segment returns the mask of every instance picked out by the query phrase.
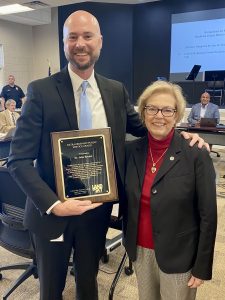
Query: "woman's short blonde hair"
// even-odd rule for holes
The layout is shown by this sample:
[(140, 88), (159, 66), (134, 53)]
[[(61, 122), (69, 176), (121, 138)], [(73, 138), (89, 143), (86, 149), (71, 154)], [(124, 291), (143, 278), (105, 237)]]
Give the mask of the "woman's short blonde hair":
[(177, 112), (176, 113), (176, 123), (180, 122), (182, 119), (184, 115), (186, 105), (186, 101), (184, 96), (183, 95), (181, 87), (179, 85), (171, 83), (171, 82), (162, 81), (158, 80), (160, 81), (156, 81), (151, 84), (145, 89), (141, 95), (138, 100), (138, 111), (143, 124), (145, 124), (145, 117), (144, 113), (146, 104), (149, 99), (152, 96), (158, 94), (164, 93), (172, 95), (175, 99)]

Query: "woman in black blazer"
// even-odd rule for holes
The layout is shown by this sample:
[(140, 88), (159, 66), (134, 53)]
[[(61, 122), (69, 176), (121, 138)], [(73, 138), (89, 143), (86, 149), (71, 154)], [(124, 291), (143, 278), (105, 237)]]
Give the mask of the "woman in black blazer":
[(134, 263), (137, 278), (140, 300), (195, 300), (197, 288), (206, 280), (211, 279), (214, 248), (216, 232), (217, 219), (215, 173), (212, 161), (207, 150), (200, 150), (196, 147), (190, 147), (187, 142), (173, 129), (182, 118), (185, 110), (185, 101), (180, 87), (171, 83), (158, 81), (148, 86), (139, 99), (139, 114), (148, 131), (148, 136), (128, 143), (126, 150), (126, 166), (125, 185), (127, 205), (124, 216), (124, 225), (125, 247), (130, 258)]

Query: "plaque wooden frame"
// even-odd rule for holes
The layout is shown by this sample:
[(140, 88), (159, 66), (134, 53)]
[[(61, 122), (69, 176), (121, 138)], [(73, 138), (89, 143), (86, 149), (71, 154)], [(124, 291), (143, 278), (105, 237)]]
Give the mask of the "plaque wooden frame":
[[(90, 200), (93, 202), (109, 202), (118, 200), (118, 193), (114, 159), (111, 134), (111, 128), (100, 128), (102, 129), (79, 130), (56, 132), (51, 132), (52, 148), (56, 187), (58, 197), (63, 202), (69, 199), (78, 200)], [(83, 183), (82, 188), (75, 188), (68, 191), (67, 184), (68, 179)], [(96, 143), (100, 143), (100, 163), (96, 158), (94, 152)], [(69, 164), (65, 164), (65, 155), (62, 151), (62, 146), (64, 152), (68, 150), (69, 152), (69, 159), (67, 153), (66, 158), (69, 162)], [(73, 183), (68, 186), (75, 187), (80, 184)], [(83, 163), (84, 159), (90, 160), (90, 162)], [(94, 180), (95, 184), (88, 184)], [(86, 171), (85, 167), (91, 171)], [(81, 174), (80, 177), (75, 174)], [(83, 182), (88, 183), (86, 186)], [(102, 183), (100, 179), (98, 179), (102, 177)], [(69, 177), (67, 174), (69, 171)], [(104, 186), (106, 187), (104, 191)]]

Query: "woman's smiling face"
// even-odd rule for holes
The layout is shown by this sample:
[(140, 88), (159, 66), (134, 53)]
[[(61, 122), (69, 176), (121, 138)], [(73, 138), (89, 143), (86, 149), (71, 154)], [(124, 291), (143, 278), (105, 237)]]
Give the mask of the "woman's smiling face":
[[(176, 102), (175, 97), (168, 93), (157, 93), (155, 94), (154, 94), (147, 100), (146, 105), (144, 116), (146, 126), (151, 135), (156, 139), (161, 140), (165, 138), (169, 133), (176, 123)], [(158, 111), (156, 114), (152, 115), (152, 112), (156, 109), (163, 109), (163, 114), (162, 111)], [(150, 108), (151, 112), (148, 111), (148, 108)], [(171, 115), (169, 116), (163, 116), (165, 115)]]

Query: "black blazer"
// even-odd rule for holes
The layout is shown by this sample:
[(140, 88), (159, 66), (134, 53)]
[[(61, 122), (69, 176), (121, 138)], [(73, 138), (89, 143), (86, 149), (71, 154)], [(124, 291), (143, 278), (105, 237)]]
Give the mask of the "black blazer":
[[(55, 238), (62, 234), (68, 222), (69, 217), (58, 217), (52, 214), (46, 215), (45, 213), (48, 209), (58, 198), (55, 192), (55, 183), (51, 144), (50, 133), (54, 132), (78, 129), (76, 110), (72, 84), (66, 67), (60, 72), (50, 77), (32, 82), (28, 87), (27, 100), (22, 110), (21, 116), (19, 120), (14, 138), (12, 142), (8, 165), (11, 173), (27, 196), (28, 198), (25, 215), (25, 225), (32, 231), (49, 239)], [(96, 79), (102, 98), (107, 118), (108, 124), (111, 128), (119, 187), (124, 177), (125, 141), (125, 133), (129, 132), (135, 135), (141, 136), (145, 132), (133, 107), (129, 102), (128, 95), (123, 85), (116, 81), (108, 79), (97, 74), (95, 74)], [(36, 160), (35, 167), (33, 167), (33, 160)]]
[[(153, 230), (153, 237), (157, 262), (161, 270), (167, 273), (179, 273), (186, 272), (192, 268), (192, 274), (198, 278), (206, 280), (211, 278), (212, 274), (212, 266), (217, 220), (216, 198), (215, 173), (211, 158), (206, 150), (200, 150), (196, 147), (190, 147), (187, 141), (182, 138), (176, 131), (162, 164), (156, 176), (150, 191), (151, 195), (151, 211)], [(124, 217), (125, 246), (129, 256), (134, 261), (136, 258), (136, 247), (140, 200), (145, 171), (148, 147), (148, 137), (137, 140), (128, 144), (126, 150), (126, 165), (125, 184), (127, 203), (127, 208)]]

